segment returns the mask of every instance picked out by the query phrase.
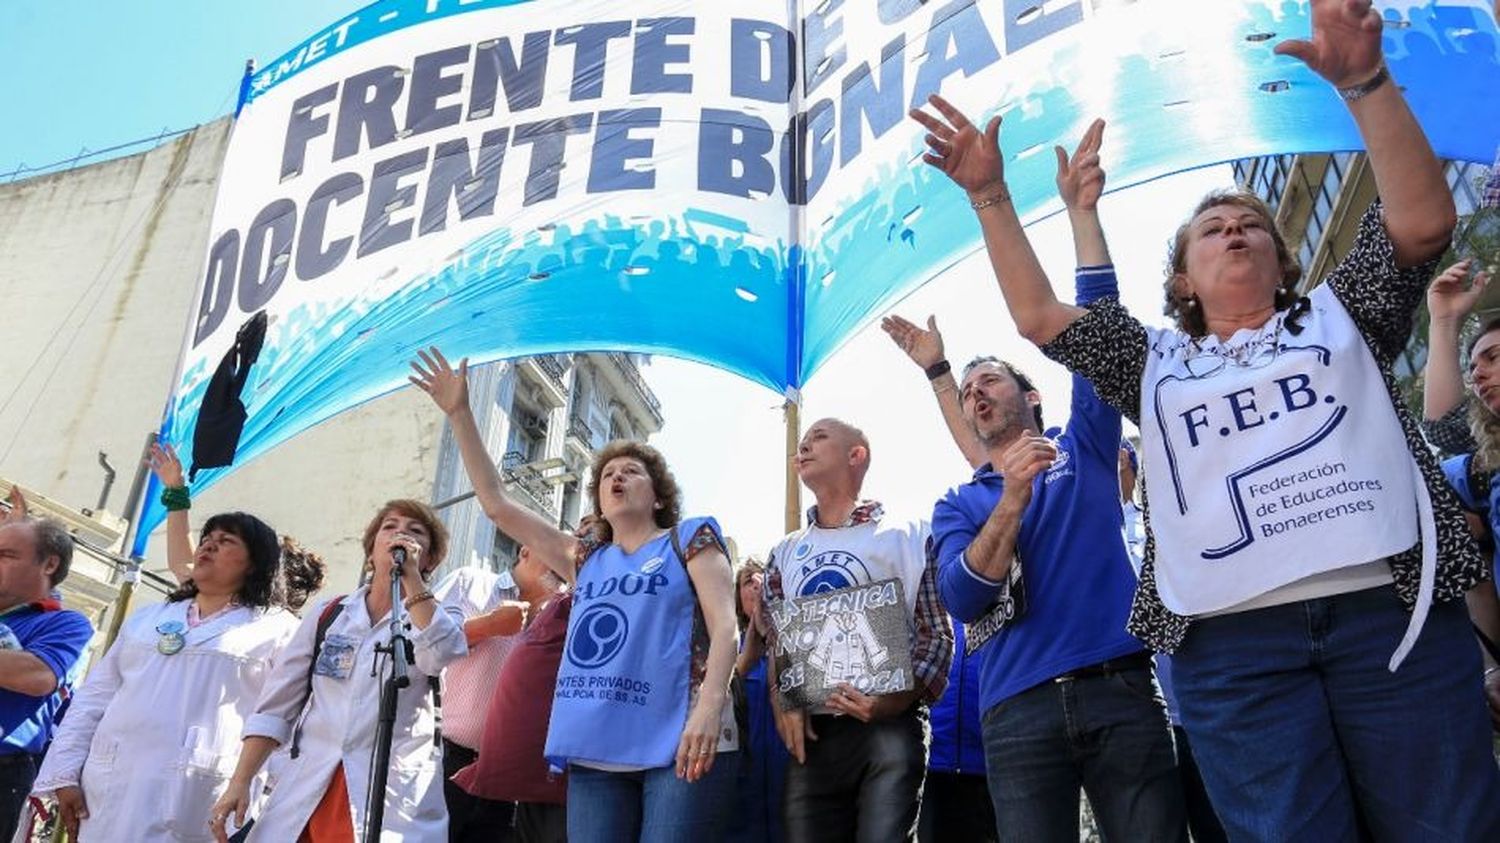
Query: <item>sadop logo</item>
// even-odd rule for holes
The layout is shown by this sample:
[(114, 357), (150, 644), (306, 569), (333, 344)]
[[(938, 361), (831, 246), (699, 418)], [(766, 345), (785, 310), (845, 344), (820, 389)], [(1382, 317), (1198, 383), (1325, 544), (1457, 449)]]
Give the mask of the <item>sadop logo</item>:
[(594, 603), (578, 618), (576, 625), (569, 636), (566, 650), (569, 661), (579, 668), (594, 669), (602, 667), (611, 661), (622, 649), (628, 637), (629, 625), (626, 615), (615, 606), (605, 603)]

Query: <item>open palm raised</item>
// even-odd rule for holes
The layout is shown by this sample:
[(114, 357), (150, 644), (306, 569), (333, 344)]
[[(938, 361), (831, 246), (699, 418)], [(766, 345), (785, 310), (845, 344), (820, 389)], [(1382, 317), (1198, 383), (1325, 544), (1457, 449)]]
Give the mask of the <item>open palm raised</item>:
[(913, 109), (909, 116), (928, 130), (925, 140), (930, 150), (923, 158), (926, 163), (939, 169), (970, 194), (971, 198), (979, 199), (1004, 190), (1004, 171), (1002, 154), (998, 142), (1001, 120), (999, 116), (992, 118), (982, 132), (961, 112), (940, 96), (933, 94), (928, 103), (942, 115), (942, 120), (919, 109)]

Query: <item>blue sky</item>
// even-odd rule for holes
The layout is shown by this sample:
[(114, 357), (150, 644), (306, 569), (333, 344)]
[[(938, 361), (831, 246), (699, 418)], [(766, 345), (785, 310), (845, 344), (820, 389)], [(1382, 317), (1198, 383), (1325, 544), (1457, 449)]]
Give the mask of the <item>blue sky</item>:
[(0, 89), (0, 118), (7, 131), (0, 132), (0, 174), (11, 172), (20, 163), (36, 166), (71, 157), (83, 146), (98, 149), (211, 120), (232, 108), (246, 58), (267, 62), (341, 16), (366, 4), (357, 0), (267, 0), (257, 3), (234, 3), (223, 0), (5, 0), (0, 3), (0, 66), (7, 81)]

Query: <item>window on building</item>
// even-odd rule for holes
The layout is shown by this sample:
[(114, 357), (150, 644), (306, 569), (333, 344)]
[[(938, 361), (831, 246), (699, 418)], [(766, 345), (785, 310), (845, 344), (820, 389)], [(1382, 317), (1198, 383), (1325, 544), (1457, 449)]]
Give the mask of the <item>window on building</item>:
[(535, 408), (519, 403), (513, 403), (510, 415), (510, 428), (506, 449), (507, 453), (518, 454), (520, 463), (528, 463), (541, 459), (545, 452), (547, 432), (547, 416)]
[(1448, 166), (1449, 181), (1458, 215), (1465, 217), (1479, 208), (1479, 197), (1476, 191), (1476, 181), (1480, 180), (1486, 171), (1482, 168), (1467, 162), (1451, 162)]
[(571, 530), (576, 528), (582, 514), (582, 498), (579, 481), (568, 481), (564, 486), (561, 513), (565, 528)]

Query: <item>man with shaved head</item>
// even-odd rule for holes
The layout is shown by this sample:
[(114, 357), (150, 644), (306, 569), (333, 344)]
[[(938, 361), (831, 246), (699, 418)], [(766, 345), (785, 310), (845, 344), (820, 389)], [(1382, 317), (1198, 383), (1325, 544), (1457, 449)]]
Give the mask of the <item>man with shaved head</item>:
[[(952, 626), (938, 596), (936, 567), (925, 552), (928, 530), (925, 523), (887, 518), (878, 502), (862, 497), (862, 484), (870, 462), (870, 444), (863, 432), (842, 420), (828, 418), (812, 423), (803, 436), (794, 462), (800, 479), (817, 500), (807, 513), (807, 526), (785, 537), (768, 558), (762, 613), (782, 601), (890, 579), (899, 579), (912, 620), (911, 657), (915, 689), (881, 696), (865, 694), (844, 683), (822, 704), (808, 710), (778, 706), (777, 727), (795, 760), (787, 771), (783, 810), (788, 841), (837, 840), (884, 841), (914, 840), (919, 800), (926, 767), (928, 732), (927, 706), (943, 694), (952, 655)], [(768, 623), (770, 651), (776, 652), (774, 624)]]

